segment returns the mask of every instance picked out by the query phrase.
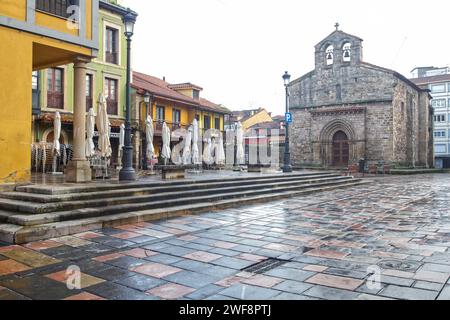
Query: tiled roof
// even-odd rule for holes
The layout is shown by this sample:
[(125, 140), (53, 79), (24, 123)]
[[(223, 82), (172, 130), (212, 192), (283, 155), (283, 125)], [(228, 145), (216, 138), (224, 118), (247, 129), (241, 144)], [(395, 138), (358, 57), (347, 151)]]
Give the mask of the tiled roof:
[(133, 72), (133, 81), (132, 85), (135, 89), (149, 92), (155, 96), (160, 98), (172, 100), (176, 102), (186, 104), (204, 110), (216, 112), (221, 113), (231, 113), (228, 109), (222, 106), (202, 98), (198, 100), (191, 98), (180, 93), (173, 89), (172, 90), (173, 86), (169, 83), (163, 80), (156, 77), (137, 72)]
[(171, 84), (170, 83), (169, 88), (176, 90), (177, 89), (193, 89), (202, 90), (204, 89), (199, 86), (195, 85), (191, 83), (183, 83), (179, 84)]
[(161, 98), (167, 98), (178, 102), (187, 104), (195, 106), (198, 105), (198, 101), (197, 101), (169, 88), (170, 84), (156, 77), (155, 77), (137, 72), (133, 72), (133, 81), (132, 86), (136, 89), (140, 89), (149, 92), (155, 96)]
[(424, 85), (428, 84), (441, 82), (446, 81), (450, 81), (450, 74), (446, 74), (444, 75), (440, 75), (427, 77), (415, 78), (409, 80), (413, 82), (417, 85)]
[(214, 103), (210, 101), (203, 98), (199, 98), (201, 99), (199, 101), (202, 108), (205, 108), (209, 110), (223, 113), (227, 114), (231, 114), (231, 111), (228, 109), (220, 105)]

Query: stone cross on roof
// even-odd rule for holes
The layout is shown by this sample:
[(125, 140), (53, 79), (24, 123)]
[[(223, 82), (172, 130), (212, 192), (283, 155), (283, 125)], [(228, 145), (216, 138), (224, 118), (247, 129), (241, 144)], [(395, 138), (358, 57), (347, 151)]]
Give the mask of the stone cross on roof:
[(338, 23), (335, 24), (336, 31), (340, 30), (339, 29), (340, 24)]

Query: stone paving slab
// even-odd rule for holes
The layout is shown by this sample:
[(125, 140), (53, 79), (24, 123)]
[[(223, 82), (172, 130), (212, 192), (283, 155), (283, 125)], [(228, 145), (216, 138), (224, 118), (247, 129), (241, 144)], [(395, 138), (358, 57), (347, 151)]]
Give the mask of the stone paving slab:
[[(0, 300), (30, 299), (71, 300), (123, 300), (195, 299), (218, 300), (248, 299), (265, 300), (314, 300), (318, 299), (349, 300), (406, 299), (450, 300), (450, 193), (449, 175), (424, 175), (411, 177), (388, 177), (377, 179), (371, 184), (316, 194), (312, 197), (299, 197), (257, 205), (252, 205), (165, 220), (106, 228), (19, 246), (0, 243)], [(68, 267), (80, 267), (81, 288), (72, 290), (67, 287)], [(279, 266), (256, 274), (245, 270), (270, 258), (281, 259)], [(380, 283), (372, 281), (379, 275)]]

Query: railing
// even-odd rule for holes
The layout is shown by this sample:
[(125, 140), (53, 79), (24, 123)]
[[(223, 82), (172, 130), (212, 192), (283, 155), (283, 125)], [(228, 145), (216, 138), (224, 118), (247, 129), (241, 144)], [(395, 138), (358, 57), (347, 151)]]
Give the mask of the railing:
[(106, 62), (108, 63), (117, 64), (117, 53), (115, 52), (106, 52), (105, 54)]
[(107, 98), (107, 111), (108, 115), (118, 115), (118, 102), (113, 100), (108, 100)]
[(64, 109), (64, 96), (62, 93), (56, 92), (48, 92), (47, 95), (47, 106), (50, 108), (60, 109)]
[[(156, 120), (154, 122), (154, 134), (157, 136), (161, 136), (162, 132), (162, 129), (164, 121)], [(183, 128), (187, 129), (187, 126), (180, 123), (174, 123), (166, 122), (166, 124), (172, 132), (179, 129)]]
[(68, 18), (73, 14), (72, 10), (68, 10), (71, 6), (78, 5), (78, 0), (37, 0), (36, 5), (36, 9), (40, 11), (41, 11), (64, 18)]

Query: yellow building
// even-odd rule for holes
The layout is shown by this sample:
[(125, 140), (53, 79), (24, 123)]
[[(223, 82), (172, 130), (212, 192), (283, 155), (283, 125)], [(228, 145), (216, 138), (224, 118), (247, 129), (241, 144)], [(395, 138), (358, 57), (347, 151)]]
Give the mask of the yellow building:
[(86, 84), (86, 63), (98, 54), (98, 29), (97, 24), (99, 5), (98, 0), (69, 0), (65, 1), (47, 0), (1, 0), (0, 5), (0, 42), (2, 49), (0, 53), (0, 117), (0, 184), (29, 181), (30, 173), (32, 118), (32, 71), (74, 63), (74, 125), (76, 129), (74, 133), (74, 160), (68, 171), (68, 180), (83, 181), (89, 170), (84, 154), (84, 133), (86, 98), (85, 92)]
[[(181, 128), (187, 129), (192, 122), (197, 119), (202, 134), (209, 129), (216, 129), (224, 133), (224, 116), (232, 113), (226, 108), (200, 97), (200, 92), (204, 89), (191, 83), (175, 84), (171, 84), (161, 79), (134, 71), (133, 76), (134, 99), (135, 103), (134, 122), (137, 130), (135, 140), (135, 159), (141, 159), (143, 153), (141, 139), (144, 135), (144, 122), (147, 114), (151, 115), (154, 122), (155, 134), (154, 144), (156, 156), (158, 156), (162, 145), (161, 133), (162, 125), (165, 121), (171, 131)], [(144, 96), (147, 92), (150, 96), (150, 102), (147, 106), (144, 102)], [(172, 139), (175, 144), (178, 141), (178, 137), (172, 135)]]

